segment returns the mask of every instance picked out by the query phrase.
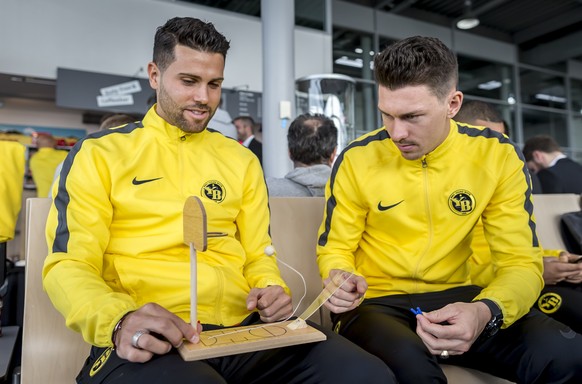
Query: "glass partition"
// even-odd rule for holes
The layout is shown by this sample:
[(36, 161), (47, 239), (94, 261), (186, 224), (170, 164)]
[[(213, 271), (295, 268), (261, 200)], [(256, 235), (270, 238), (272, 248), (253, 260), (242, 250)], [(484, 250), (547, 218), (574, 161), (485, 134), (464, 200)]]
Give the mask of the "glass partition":
[(508, 65), (458, 55), (459, 71), (459, 90), (466, 94), (491, 99), (500, 100), (511, 103), (515, 101), (515, 88), (512, 67)]
[(522, 111), (524, 138), (526, 140), (533, 136), (542, 134), (552, 136), (558, 143), (561, 147), (569, 147), (570, 145), (567, 126), (567, 115), (564, 113), (560, 113), (546, 110), (536, 109), (532, 109), (524, 107)]
[(553, 73), (538, 71), (527, 68), (520, 68), (521, 102), (525, 104), (561, 109), (566, 109), (567, 101), (565, 83), (565, 77)]
[(296, 111), (297, 115), (305, 113), (321, 113), (331, 118), (334, 122), (338, 130), (338, 153), (351, 141), (356, 137), (354, 125), (354, 100), (355, 86), (356, 82), (351, 78), (347, 76), (336, 74), (320, 74), (304, 77), (296, 80)]

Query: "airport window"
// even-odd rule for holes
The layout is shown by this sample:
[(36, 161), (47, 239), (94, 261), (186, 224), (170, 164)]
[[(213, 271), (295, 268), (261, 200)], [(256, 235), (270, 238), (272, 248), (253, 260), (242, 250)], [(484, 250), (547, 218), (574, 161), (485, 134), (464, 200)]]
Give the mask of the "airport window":
[(524, 140), (536, 135), (549, 135), (556, 139), (559, 145), (563, 147), (569, 147), (570, 145), (567, 126), (567, 116), (565, 113), (549, 111), (545, 109), (535, 109), (524, 107), (522, 111), (524, 138)]
[(515, 103), (515, 88), (512, 67), (508, 65), (472, 58), (466, 56), (458, 55), (459, 71), (459, 88), (464, 94), (491, 99), (500, 100), (510, 103)]
[(565, 83), (565, 77), (554, 73), (538, 71), (530, 68), (520, 68), (521, 102), (525, 104), (558, 109), (566, 109), (567, 101)]

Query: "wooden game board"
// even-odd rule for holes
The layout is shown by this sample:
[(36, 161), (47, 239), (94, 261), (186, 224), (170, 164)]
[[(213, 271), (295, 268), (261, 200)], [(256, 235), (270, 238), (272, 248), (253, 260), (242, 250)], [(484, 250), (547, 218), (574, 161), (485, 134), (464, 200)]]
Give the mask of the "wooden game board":
[[(185, 341), (179, 349), (180, 354), (184, 360), (191, 361), (268, 349), (283, 347), (326, 340), (326, 336), (318, 330), (308, 325), (303, 328), (291, 329), (286, 326), (294, 321), (289, 321), (267, 324), (228, 328), (217, 330), (205, 331), (201, 333), (201, 339), (199, 343), (195, 344)], [(232, 332), (241, 330), (233, 334)]]

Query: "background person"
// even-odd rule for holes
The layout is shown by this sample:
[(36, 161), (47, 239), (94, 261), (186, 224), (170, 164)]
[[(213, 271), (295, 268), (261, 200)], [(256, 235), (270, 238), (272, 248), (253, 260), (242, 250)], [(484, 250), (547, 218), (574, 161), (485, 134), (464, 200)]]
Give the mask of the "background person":
[(237, 130), (232, 122), (232, 118), (227, 110), (222, 108), (222, 99), (220, 104), (208, 125), (209, 128), (214, 129), (220, 132), (224, 135), (233, 139), (237, 139)]
[(281, 178), (267, 178), (267, 184), (270, 196), (290, 196), (301, 197), (324, 196), (324, 189), (331, 173), (331, 168), (337, 149), (337, 129), (331, 119), (321, 114), (303, 114), (292, 120), (287, 135), (289, 155), (294, 165), (294, 169)]
[[(438, 362), (471, 367), (517, 382), (574, 382), (582, 380), (582, 337), (560, 323), (531, 308), (543, 285), (541, 254), (532, 217), (531, 188), (524, 161), (518, 148), (504, 136), (494, 131), (458, 124), (452, 120), (461, 106), (463, 95), (457, 90), (458, 68), (455, 54), (438, 39), (417, 36), (402, 40), (388, 47), (375, 57), (374, 66), (378, 90), (378, 106), (385, 126), (352, 142), (339, 156), (334, 165), (326, 193), (327, 202), (319, 236), (317, 252), (320, 272), (325, 281), (350, 271), (357, 273), (334, 294), (326, 305), (332, 312), (332, 321), (337, 332), (378, 356), (394, 371), (399, 383), (447, 382)], [(467, 262), (471, 255), (471, 232), (481, 216), (498, 275), (484, 288), (472, 285)]]
[(259, 159), (262, 165), (262, 143), (255, 136), (257, 126), (254, 121), (250, 116), (240, 116), (233, 119), (233, 123), (236, 128), (238, 141), (246, 147), (250, 149)]
[[(185, 339), (197, 344), (201, 330), (282, 320), (291, 314), (292, 304), (274, 258), (265, 255), (265, 247), (270, 245), (268, 197), (263, 174), (257, 158), (235, 141), (206, 128), (219, 103), (226, 55), (230, 44), (210, 23), (188, 17), (172, 19), (156, 30), (152, 60), (148, 67), (150, 85), (156, 90), (158, 102), (147, 113), (143, 121), (90, 135), (76, 144), (63, 167), (56, 196), (47, 221), (47, 236), (50, 252), (43, 268), (43, 284), (54, 305), (64, 316), (69, 327), (81, 333), (92, 346), (91, 353), (77, 379), (79, 383), (275, 383), (337, 383), (343, 380), (379, 383), (394, 382), (390, 370), (378, 359), (326, 329), (327, 341), (196, 361), (185, 362), (175, 350)], [(225, 232), (227, 236), (208, 239), (208, 250), (197, 254), (198, 282), (198, 325), (190, 326), (190, 253), (183, 236), (183, 206), (189, 196), (199, 196), (206, 210), (208, 231)]]
[(58, 166), (65, 158), (68, 154), (68, 152), (64, 150), (56, 150), (56, 142), (52, 135), (48, 134), (39, 134), (36, 139), (37, 152), (30, 157), (29, 166), (37, 191), (37, 197), (48, 197), (50, 189), (52, 185), (53, 177)]
[(541, 183), (542, 193), (569, 193), (582, 194), (582, 165), (570, 159), (562, 152), (557, 142), (551, 136), (543, 135), (538, 135), (526, 140), (523, 150), (524, 155), (530, 170), (536, 174)]
[[(119, 113), (108, 115), (104, 116), (99, 126), (98, 131), (117, 127), (131, 123), (139, 120), (132, 116), (125, 114)], [(63, 165), (63, 162), (60, 162), (56, 168), (53, 177), (52, 186), (49, 190), (48, 197), (53, 198), (53, 187), (55, 187)]]
[[(500, 113), (492, 104), (476, 100), (471, 100), (469, 101), (464, 101), (459, 111), (454, 117), (455, 121), (466, 123), (476, 126), (481, 126), (489, 128), (493, 130), (509, 136), (509, 132), (507, 124), (503, 119)], [(531, 172), (530, 173), (533, 194), (538, 194), (542, 193), (541, 185), (539, 180), (535, 173)]]
[[(567, 325), (577, 332), (582, 334), (582, 308), (580, 304), (582, 300), (582, 264), (574, 263), (581, 257), (562, 250), (553, 250), (543, 249), (543, 270), (544, 286), (538, 299), (535, 303), (535, 307), (549, 316)], [(495, 278), (495, 271), (491, 261), (491, 252), (485, 236), (481, 219), (473, 230), (473, 238), (471, 246), (473, 254), (470, 260), (472, 283), (482, 287), (486, 286)], [(479, 101), (464, 102), (454, 120), (475, 125), (485, 126), (501, 133), (506, 133), (501, 117), (493, 105)], [(537, 179), (532, 176), (532, 182)]]

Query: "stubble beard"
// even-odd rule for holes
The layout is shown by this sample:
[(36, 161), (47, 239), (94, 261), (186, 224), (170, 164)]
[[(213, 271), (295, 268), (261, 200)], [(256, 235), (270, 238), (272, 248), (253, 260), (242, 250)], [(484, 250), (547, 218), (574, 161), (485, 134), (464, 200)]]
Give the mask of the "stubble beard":
[[(202, 109), (206, 109), (210, 112), (207, 118), (201, 122), (192, 122), (186, 119), (184, 115), (185, 109), (178, 105), (165, 90), (163, 84), (160, 88), (158, 98), (158, 105), (163, 113), (163, 118), (169, 123), (177, 127), (185, 133), (198, 133), (204, 131), (216, 110), (212, 111), (207, 105), (198, 105), (195, 107)], [(159, 110), (157, 114), (161, 114)]]

